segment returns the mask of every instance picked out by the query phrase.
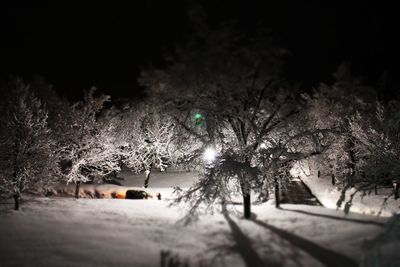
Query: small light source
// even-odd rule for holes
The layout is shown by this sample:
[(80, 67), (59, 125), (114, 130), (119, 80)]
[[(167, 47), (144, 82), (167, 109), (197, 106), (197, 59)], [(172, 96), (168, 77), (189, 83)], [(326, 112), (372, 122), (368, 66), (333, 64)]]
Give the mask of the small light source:
[(266, 149), (267, 147), (265, 143), (261, 143), (260, 145), (260, 149)]
[(196, 126), (198, 126), (202, 124), (204, 120), (204, 118), (202, 114), (198, 113), (196, 113), (194, 117), (194, 121)]
[(205, 160), (211, 162), (215, 160), (217, 153), (215, 149), (210, 147), (208, 148), (204, 151), (203, 158)]

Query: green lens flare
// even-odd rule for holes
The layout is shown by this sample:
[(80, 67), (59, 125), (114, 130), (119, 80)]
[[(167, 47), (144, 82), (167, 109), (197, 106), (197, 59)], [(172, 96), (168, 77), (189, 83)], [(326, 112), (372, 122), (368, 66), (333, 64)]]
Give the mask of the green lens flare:
[(203, 114), (197, 113), (194, 115), (194, 121), (196, 126), (197, 126), (201, 125), (204, 119), (205, 118), (201, 115)]

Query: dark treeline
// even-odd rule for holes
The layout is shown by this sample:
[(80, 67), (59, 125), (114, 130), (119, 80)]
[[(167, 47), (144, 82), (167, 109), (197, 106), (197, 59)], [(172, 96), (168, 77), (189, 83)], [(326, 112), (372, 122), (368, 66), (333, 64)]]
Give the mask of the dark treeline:
[[(195, 169), (199, 171), (199, 181), (187, 191), (177, 191), (177, 202), (183, 201), (191, 203), (190, 217), (198, 215), (200, 205), (204, 203), (212, 210), (218, 203), (224, 205), (237, 193), (243, 197), (245, 218), (250, 218), (250, 191), (255, 190), (264, 202), (273, 191), (279, 207), (279, 188), (289, 181), (289, 172), (295, 162), (311, 158), (323, 172), (328, 173), (332, 183), (344, 190), (355, 188), (361, 192), (379, 186), (389, 186), (399, 179), (400, 167), (400, 102), (396, 99), (383, 99), (379, 94), (382, 85), (367, 85), (362, 78), (352, 76), (349, 64), (341, 64), (333, 75), (333, 84), (321, 84), (316, 88), (303, 90), (286, 82), (284, 70), (287, 51), (276, 47), (266, 33), (261, 31), (250, 38), (238, 32), (230, 23), (211, 29), (199, 24), (196, 33), (166, 58), (166, 64), (161, 68), (149, 68), (142, 71), (139, 82), (145, 89), (147, 97), (140, 100), (118, 100), (113, 103), (109, 96), (99, 93), (95, 88), (85, 91), (83, 99), (77, 102), (71, 102), (57, 95), (51, 85), (40, 79), (28, 82), (21, 79), (14, 79), (1, 85), (0, 114), (0, 193), (3, 198), (14, 197), (17, 210), (21, 192), (44, 194), (56, 183), (75, 183), (78, 189), (81, 183), (111, 183), (123, 166), (145, 173), (147, 187), (153, 167), (164, 171), (168, 168)], [(216, 157), (204, 157), (204, 152), (212, 150)], [(393, 192), (398, 199), (398, 186)]]

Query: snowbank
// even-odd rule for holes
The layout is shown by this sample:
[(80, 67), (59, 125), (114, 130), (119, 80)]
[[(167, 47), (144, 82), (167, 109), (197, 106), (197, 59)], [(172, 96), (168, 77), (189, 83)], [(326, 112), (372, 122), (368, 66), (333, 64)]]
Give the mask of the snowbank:
[[(396, 200), (392, 197), (385, 203), (385, 199), (389, 193), (387, 189), (379, 189), (378, 194), (370, 193), (363, 196), (361, 192), (357, 192), (354, 196), (351, 202), (349, 201), (355, 189), (350, 189), (345, 193), (344, 200), (339, 208), (342, 210), (349, 209), (350, 211), (369, 215), (378, 215), (388, 217), (400, 212), (400, 199)], [(311, 159), (306, 162), (298, 163), (297, 162), (291, 171), (291, 175), (295, 177), (299, 177), (309, 188), (313, 194), (321, 203), (324, 206), (331, 209), (338, 209), (337, 204), (343, 192), (335, 186), (332, 186), (330, 177), (322, 175), (318, 178), (316, 168), (313, 168), (313, 163)]]

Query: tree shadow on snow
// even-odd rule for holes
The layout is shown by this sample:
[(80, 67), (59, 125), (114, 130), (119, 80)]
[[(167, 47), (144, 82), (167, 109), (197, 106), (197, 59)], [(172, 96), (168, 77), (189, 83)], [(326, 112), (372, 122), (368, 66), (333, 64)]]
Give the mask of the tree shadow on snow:
[(319, 245), (301, 237), (288, 232), (267, 224), (267, 223), (255, 219), (251, 220), (256, 224), (267, 229), (276, 234), (283, 239), (287, 241), (291, 244), (303, 250), (328, 267), (334, 267), (338, 266), (345, 267), (355, 267), (359, 265), (352, 259), (346, 256), (325, 248)]
[[(274, 267), (281, 266), (290, 266), (307, 267), (302, 261), (303, 256), (309, 256), (302, 249), (291, 245), (291, 243), (280, 236), (274, 233), (263, 235), (258, 234), (251, 238), (243, 232), (236, 222), (229, 215), (227, 211), (222, 213), (229, 227), (228, 232), (222, 233), (218, 231), (209, 235), (215, 237), (211, 240), (218, 240), (215, 235), (223, 234), (228, 235), (232, 242), (227, 243), (226, 241), (222, 244), (217, 245), (215, 244), (209, 247), (208, 252), (210, 252), (214, 255), (211, 266), (217, 266), (224, 265), (224, 258), (229, 254), (239, 254), (247, 267), (252, 266), (270, 266)], [(256, 219), (256, 214), (252, 214), (252, 220)], [(218, 260), (219, 264), (215, 264)]]
[(385, 226), (385, 223), (382, 222), (370, 221), (358, 219), (349, 218), (343, 217), (339, 217), (331, 215), (315, 213), (310, 212), (301, 210), (291, 209), (283, 209), (283, 210), (312, 216), (320, 217), (337, 220), (343, 221), (354, 222), (354, 223), (367, 224), (383, 227)]
[(269, 266), (273, 267), (276, 266), (280, 266), (278, 263), (270, 261), (271, 262), (266, 262), (262, 260), (254, 249), (251, 240), (246, 236), (235, 222), (230, 217), (227, 212), (223, 212), (224, 216), (231, 230), (232, 236), (235, 242), (235, 246), (237, 250), (243, 259), (247, 267), (256, 267)]

